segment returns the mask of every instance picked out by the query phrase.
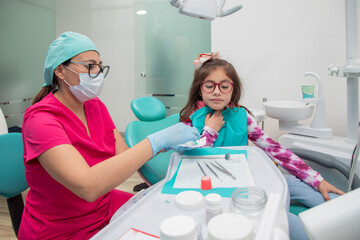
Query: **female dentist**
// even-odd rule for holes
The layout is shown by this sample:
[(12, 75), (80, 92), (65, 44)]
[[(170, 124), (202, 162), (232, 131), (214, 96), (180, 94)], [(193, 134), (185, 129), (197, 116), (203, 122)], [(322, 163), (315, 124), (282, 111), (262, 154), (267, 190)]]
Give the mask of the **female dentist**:
[(133, 147), (129, 149), (116, 128), (105, 105), (97, 97), (101, 90), (105, 78), (109, 70), (109, 66), (103, 66), (98, 51), (92, 41), (86, 36), (72, 32), (65, 32), (50, 45), (46, 56), (44, 74), (45, 84), (34, 100), (33, 105), (26, 110), (23, 123), (24, 161), (26, 178), (30, 189), (27, 194), (25, 207), (19, 232), (19, 239), (88, 239), (108, 224), (111, 217), (119, 207), (133, 195), (114, 189), (132, 175), (140, 167), (164, 148), (174, 148), (179, 144), (199, 139), (199, 134), (196, 129), (180, 123), (151, 135)]

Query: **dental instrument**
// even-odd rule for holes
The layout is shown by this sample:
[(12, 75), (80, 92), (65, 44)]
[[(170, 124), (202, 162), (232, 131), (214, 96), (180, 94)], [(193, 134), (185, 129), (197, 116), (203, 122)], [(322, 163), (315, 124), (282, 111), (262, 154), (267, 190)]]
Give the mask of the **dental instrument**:
[[(232, 175), (228, 170), (215, 160), (215, 163), (221, 168), (225, 171)], [(236, 178), (235, 177), (235, 179), (236, 179)]]
[(217, 175), (219, 174), (216, 174), (214, 170), (205, 162), (204, 163), (208, 168), (219, 180), (223, 181), (223, 179), (222, 179)]
[(230, 153), (226, 153), (225, 155), (204, 155), (205, 156), (197, 155), (184, 155), (183, 158), (192, 159), (221, 159), (222, 156), (224, 156), (225, 161), (226, 160), (229, 160), (231, 156)]
[(199, 163), (198, 161), (197, 163), (204, 176), (208, 176), (207, 175)]
[(223, 10), (226, 0), (220, 0), (218, 5), (216, 0), (170, 0), (170, 4), (175, 7), (179, 9), (179, 13), (193, 17), (207, 20), (211, 21), (218, 17), (224, 17), (234, 13), (241, 9), (243, 5), (239, 5), (229, 9)]
[(218, 170), (226, 175), (227, 175), (234, 179), (235, 181), (236, 179), (230, 172), (226, 171), (223, 169), (219, 167), (212, 163), (209, 163), (212, 165)]

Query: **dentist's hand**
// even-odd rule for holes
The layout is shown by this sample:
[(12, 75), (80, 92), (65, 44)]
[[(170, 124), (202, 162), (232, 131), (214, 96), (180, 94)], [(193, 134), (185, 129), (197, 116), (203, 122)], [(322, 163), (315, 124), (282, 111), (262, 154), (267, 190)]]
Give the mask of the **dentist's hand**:
[(151, 144), (153, 152), (153, 156), (154, 156), (163, 148), (175, 148), (177, 145), (185, 143), (189, 141), (195, 141), (199, 139), (200, 138), (200, 134), (196, 128), (188, 126), (182, 123), (178, 123), (176, 124), (171, 126), (158, 132), (152, 134), (146, 137), (149, 139), (149, 140)]
[(223, 120), (223, 116), (221, 111), (217, 110), (212, 115), (211, 113), (207, 114), (206, 118), (205, 119), (205, 126), (207, 126), (214, 130), (214, 131), (219, 132), (219, 131), (223, 126), (225, 122)]

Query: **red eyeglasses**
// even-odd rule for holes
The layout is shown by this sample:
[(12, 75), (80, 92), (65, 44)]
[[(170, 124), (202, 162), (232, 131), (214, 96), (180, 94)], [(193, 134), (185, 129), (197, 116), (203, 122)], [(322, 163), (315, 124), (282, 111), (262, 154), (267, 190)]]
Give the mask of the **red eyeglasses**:
[(233, 89), (233, 83), (227, 81), (219, 83), (215, 83), (211, 81), (208, 81), (201, 83), (201, 89), (206, 93), (211, 93), (215, 91), (216, 86), (218, 86), (220, 92), (224, 93), (228, 93), (232, 91)]

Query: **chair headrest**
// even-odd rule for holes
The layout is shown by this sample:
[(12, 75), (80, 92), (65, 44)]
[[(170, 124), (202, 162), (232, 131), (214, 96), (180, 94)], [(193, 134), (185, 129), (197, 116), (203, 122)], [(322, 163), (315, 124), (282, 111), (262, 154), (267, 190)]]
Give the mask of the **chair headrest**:
[(166, 109), (163, 103), (158, 99), (154, 97), (139, 97), (141, 98), (134, 99), (131, 103), (131, 108), (137, 118), (142, 121), (152, 121), (159, 120), (165, 118), (166, 114)]

